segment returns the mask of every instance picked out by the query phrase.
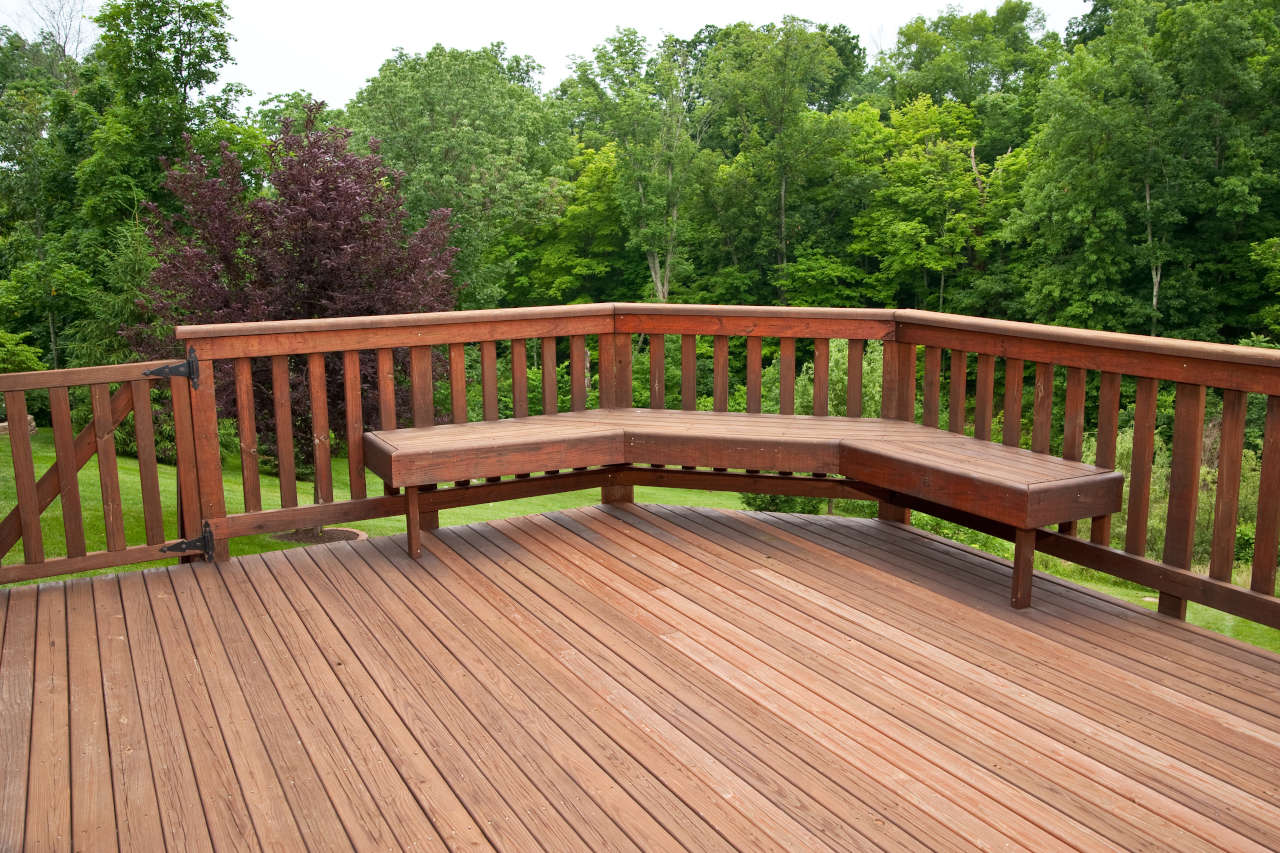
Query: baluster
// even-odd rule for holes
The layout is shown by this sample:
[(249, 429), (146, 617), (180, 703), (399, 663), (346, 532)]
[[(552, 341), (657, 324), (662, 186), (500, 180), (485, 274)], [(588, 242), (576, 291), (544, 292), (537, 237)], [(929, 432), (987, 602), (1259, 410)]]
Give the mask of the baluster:
[(1024, 362), (1020, 359), (1005, 359), (1004, 415), (1002, 442), (1005, 446), (1019, 447), (1021, 442), (1024, 372)]
[(949, 399), (949, 431), (962, 434), (965, 432), (967, 387), (967, 371), (968, 353), (952, 349), (950, 360)]
[(25, 563), (39, 563), (44, 561), (44, 551), (34, 468), (34, 462), (27, 425), (27, 409), (24, 391), (5, 391), (6, 412), (11, 427), (10, 432), (11, 455), (14, 470)]
[[(363, 499), (368, 495), (364, 475), (363, 448), (363, 418), (360, 364), (360, 355), (358, 351), (343, 351), (344, 388), (344, 404), (346, 415), (346, 435), (348, 448), (349, 489), (352, 499)], [(381, 371), (381, 349), (379, 355), (379, 374)]]
[(1273, 597), (1276, 587), (1277, 557), (1280, 550), (1280, 470), (1280, 396), (1268, 396), (1264, 433), (1254, 554), (1252, 565), (1251, 590)]
[(933, 428), (939, 428), (939, 419), (941, 395), (941, 348), (934, 346), (925, 346), (925, 367), (922, 422), (926, 426)]
[[(257, 435), (250, 359), (245, 357), (234, 359), (233, 364), (236, 398), (239, 445), (242, 474), (242, 487), (245, 512), (261, 511), (261, 496), (258, 465)], [(135, 398), (135, 423), (137, 418), (137, 402)]]
[[(1066, 372), (1066, 388), (1064, 418), (1064, 431), (1062, 453), (1063, 458), (1072, 461), (1078, 461), (1082, 458), (1084, 421), (1085, 417), (1086, 377), (1085, 369), (1077, 367), (1067, 367)], [(1078, 524), (1074, 521), (1059, 524), (1059, 531), (1067, 535), (1076, 535)]]
[[(130, 382), (135, 420), (135, 432), (141, 491), (143, 502), (144, 525), (147, 544), (154, 545), (165, 542), (163, 510), (160, 491), (156, 456), (150, 380), (142, 379)], [(257, 456), (256, 431), (251, 431), (254, 437), (253, 456), (256, 465)], [(255, 494), (260, 494), (257, 490), (257, 481), (255, 476)], [(64, 512), (67, 503), (64, 498)]]
[(728, 405), (728, 337), (723, 335), (716, 335), (713, 339), (714, 352), (713, 369), (713, 409), (718, 412), (726, 412)]
[(1050, 452), (1051, 444), (1052, 410), (1054, 387), (1054, 365), (1047, 363), (1036, 363), (1033, 409), (1032, 451), (1046, 454)]
[(666, 405), (665, 394), (665, 335), (651, 334), (649, 338), (650, 372), (650, 395), (649, 408), (654, 409), (664, 409)]
[(449, 345), (450, 394), (451, 400), (451, 415), (453, 423), (465, 423), (468, 419), (465, 355), (464, 343), (454, 342)]
[(489, 340), (481, 342), (481, 369), (483, 400), (483, 414), (484, 420), (490, 421), (499, 419), (498, 389), (497, 384), (496, 355), (496, 341)]
[(324, 358), (324, 353), (310, 353), (308, 357), (308, 377), (310, 402), (312, 417), (312, 437), (314, 448), (315, 480), (316, 499), (318, 503), (333, 503), (333, 489), (330, 459), (330, 431)]
[(1134, 419), (1133, 447), (1129, 489), (1129, 498), (1125, 548), (1128, 553), (1145, 556), (1149, 515), (1150, 488), (1154, 447), (1154, 436), (1158, 383), (1155, 379), (1142, 377), (1137, 380)]
[(681, 387), (682, 409), (691, 411), (696, 409), (697, 402), (696, 393), (696, 337), (692, 335), (682, 335), (681, 340)]
[(379, 348), (376, 352), (376, 365), (379, 412), (379, 429), (384, 430), (390, 430), (398, 428), (395, 393), (393, 352), (388, 348)]
[(749, 336), (746, 340), (747, 411), (756, 414), (761, 413), (762, 383), (762, 338), (755, 336)]
[[(1163, 563), (1181, 568), (1189, 568), (1193, 557), (1199, 489), (1206, 390), (1204, 385), (1177, 383), (1176, 387), (1172, 460), (1169, 482), (1169, 493)], [(1182, 619), (1186, 616), (1186, 600), (1161, 591), (1158, 606), (1159, 612)]]
[(813, 414), (817, 416), (826, 416), (829, 411), (829, 341), (825, 339), (814, 339), (814, 375), (813, 398)]
[(527, 357), (525, 339), (519, 338), (511, 340), (512, 397), (513, 415), (518, 418), (526, 417), (529, 413), (528, 406)]
[(1211, 578), (1228, 582), (1232, 579), (1238, 518), (1238, 500), (1241, 477), (1243, 443), (1247, 401), (1247, 392), (1226, 389), (1223, 393), (1223, 408), (1220, 432), (1214, 517), (1214, 527), (1209, 574)]
[(780, 413), (786, 415), (794, 414), (795, 374), (795, 338), (780, 338)]
[[(49, 388), (54, 441), (67, 556), (72, 557), (84, 556), (86, 552), (81, 499), (78, 481), (75, 446), (68, 391), (65, 387)], [(154, 465), (154, 443), (151, 459)]]
[[(1099, 394), (1096, 465), (1105, 468), (1115, 468), (1119, 405), (1121, 378), (1119, 374), (1104, 372), (1101, 376)], [(1109, 546), (1111, 539), (1111, 515), (1095, 516), (1091, 521), (1091, 540), (1094, 544)]]
[(572, 335), (570, 339), (570, 362), (571, 410), (576, 411), (583, 411), (586, 407), (587, 379), (587, 355), (586, 340), (584, 335)]
[(975, 394), (974, 437), (984, 441), (989, 441), (991, 437), (991, 427), (993, 418), (994, 378), (994, 354), (977, 354), (977, 382)]
[(553, 414), (558, 412), (557, 364), (556, 343), (555, 337), (543, 337), (541, 341), (542, 371), (542, 390), (543, 414)]
[(104, 521), (108, 551), (120, 551), (126, 547), (123, 517), (123, 511), (114, 438), (115, 425), (111, 416), (110, 391), (108, 384), (94, 384), (91, 388), (94, 433), (96, 441)]
[(861, 417), (863, 409), (863, 365), (865, 341), (860, 339), (849, 339), (846, 387), (846, 412), (848, 417)]
[(180, 529), (179, 534), (181, 538), (195, 538), (201, 531), (201, 491), (198, 479), (191, 402), (191, 390), (186, 377), (174, 376), (170, 378), (170, 391), (173, 408), (177, 470), (177, 488), (180, 518)]
[(410, 349), (410, 373), (414, 424), (417, 428), (434, 425), (434, 395), (431, 348), (427, 346), (415, 346)]
[(294, 452), (294, 443), (291, 404), (292, 387), (290, 382), (287, 355), (272, 356), (272, 389), (276, 430), (281, 506), (286, 508), (298, 506)]

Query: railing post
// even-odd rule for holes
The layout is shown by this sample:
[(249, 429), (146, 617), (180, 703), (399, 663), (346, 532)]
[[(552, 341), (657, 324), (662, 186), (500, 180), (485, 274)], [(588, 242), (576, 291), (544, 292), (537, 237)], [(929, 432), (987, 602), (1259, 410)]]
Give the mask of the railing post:
[[(915, 345), (886, 339), (883, 343), (882, 392), (881, 417), (887, 419), (913, 421), (915, 389)], [(905, 524), (910, 523), (910, 510), (881, 499), (878, 503), (878, 518)]]
[[(630, 408), (634, 406), (632, 370), (631, 334), (622, 332), (614, 332), (599, 335), (599, 362), (600, 408)], [(600, 487), (602, 504), (634, 502), (634, 487), (629, 485), (608, 485)]]
[[(202, 522), (213, 522), (226, 517), (217, 417), (212, 360), (200, 358), (198, 362), (198, 385), (193, 389), (190, 383), (186, 383), (190, 396), (191, 444), (194, 448), (196, 481), (199, 497), (199, 512)], [(215, 561), (226, 561), (229, 557), (228, 539), (214, 536), (213, 557)]]

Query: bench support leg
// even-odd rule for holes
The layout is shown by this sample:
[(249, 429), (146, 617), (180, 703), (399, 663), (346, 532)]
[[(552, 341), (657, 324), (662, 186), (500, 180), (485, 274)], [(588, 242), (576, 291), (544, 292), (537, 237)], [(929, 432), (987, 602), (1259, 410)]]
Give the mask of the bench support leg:
[(878, 502), (878, 512), (877, 517), (881, 520), (891, 521), (906, 524), (910, 524), (910, 510), (883, 500)]
[(420, 554), (421, 549), (420, 540), (420, 513), (418, 501), (418, 486), (407, 486), (404, 491), (405, 495), (407, 531), (407, 551), (410, 556), (416, 559)]
[(1013, 608), (1020, 609), (1028, 607), (1030, 602), (1036, 535), (1035, 529), (1018, 529), (1015, 534), (1015, 552), (1013, 570), (1011, 596), (1011, 604)]
[(623, 486), (618, 486), (605, 486), (601, 487), (601, 500), (603, 504), (634, 503), (634, 487), (629, 485)]

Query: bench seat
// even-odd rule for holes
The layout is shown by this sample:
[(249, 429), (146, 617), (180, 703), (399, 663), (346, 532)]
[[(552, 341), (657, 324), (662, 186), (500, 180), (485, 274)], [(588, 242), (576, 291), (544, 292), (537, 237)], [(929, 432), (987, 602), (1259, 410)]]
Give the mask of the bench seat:
[(647, 465), (787, 471), (841, 475), (857, 485), (917, 499), (1013, 527), (1016, 531), (1013, 604), (1024, 607), (1028, 603), (1035, 528), (1109, 514), (1120, 509), (1124, 477), (1120, 473), (903, 421), (866, 418), (643, 409), (601, 409), (503, 420), (368, 432), (364, 438), (365, 464), (393, 488), (405, 488), (411, 552), (417, 549), (417, 488), (435, 483), (591, 466)]

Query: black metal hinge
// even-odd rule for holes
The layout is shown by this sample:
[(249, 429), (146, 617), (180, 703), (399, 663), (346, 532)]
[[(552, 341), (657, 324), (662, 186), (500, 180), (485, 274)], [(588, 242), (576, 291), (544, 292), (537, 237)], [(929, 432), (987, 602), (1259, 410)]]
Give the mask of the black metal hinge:
[(181, 540), (160, 547), (160, 552), (181, 552), (202, 551), (205, 561), (212, 561), (214, 552), (214, 540), (211, 528), (208, 521), (204, 521), (201, 535), (197, 538)]
[(187, 378), (193, 388), (199, 388), (199, 363), (193, 348), (189, 348), (186, 360), (144, 371), (144, 376), (171, 377), (175, 376)]

